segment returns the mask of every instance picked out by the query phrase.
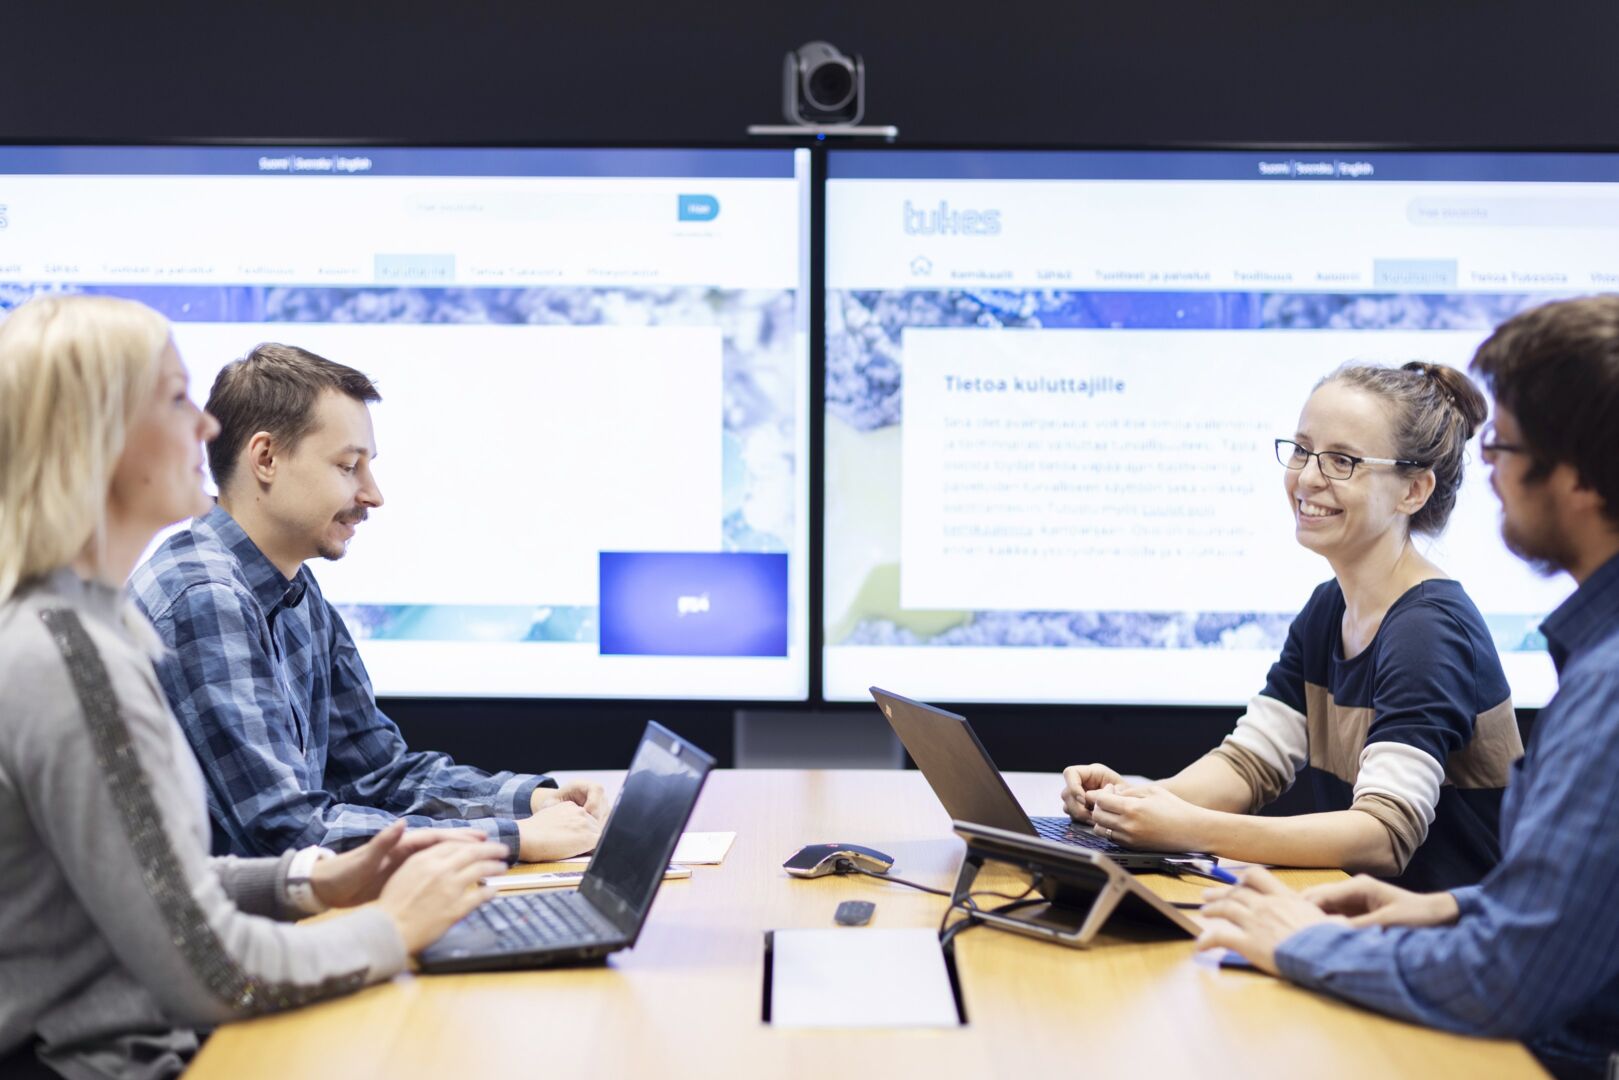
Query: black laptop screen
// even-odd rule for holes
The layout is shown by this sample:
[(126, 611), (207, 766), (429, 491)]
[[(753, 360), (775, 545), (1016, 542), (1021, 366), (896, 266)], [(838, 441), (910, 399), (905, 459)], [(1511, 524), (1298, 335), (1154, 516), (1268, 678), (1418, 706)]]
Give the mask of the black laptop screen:
[(649, 907), (712, 762), (703, 753), (667, 734), (661, 738), (649, 731), (637, 751), (582, 888), (588, 893), (604, 890), (611, 895), (593, 897), (601, 907), (615, 907), (638, 923)]

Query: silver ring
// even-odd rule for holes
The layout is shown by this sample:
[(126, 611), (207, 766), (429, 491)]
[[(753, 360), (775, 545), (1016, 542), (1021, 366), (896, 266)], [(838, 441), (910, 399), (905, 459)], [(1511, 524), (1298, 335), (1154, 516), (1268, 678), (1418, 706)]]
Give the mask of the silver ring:
[(1106, 837), (1111, 840), (1114, 835), (1114, 831), (1112, 827), (1104, 827)]

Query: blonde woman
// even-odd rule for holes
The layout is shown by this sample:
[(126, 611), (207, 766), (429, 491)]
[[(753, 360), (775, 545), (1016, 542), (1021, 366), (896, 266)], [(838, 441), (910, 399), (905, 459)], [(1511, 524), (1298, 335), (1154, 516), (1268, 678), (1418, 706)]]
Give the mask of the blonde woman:
[[(176, 1075), (198, 1046), (193, 1030), (342, 993), (400, 972), (408, 959), (489, 895), (477, 879), (504, 869), (505, 849), (466, 832), (407, 833), (397, 825), (343, 856), (311, 848), (265, 859), (211, 858), (202, 776), (159, 688), (150, 659), (157, 638), (119, 592), (137, 559), (161, 527), (206, 510), (200, 446), (218, 427), (188, 396), (186, 374), (162, 316), (139, 304), (109, 298), (51, 297), (31, 300), (0, 322), (0, 882), (0, 1074), (141, 1077)], [(374, 899), (376, 905), (307, 926), (278, 921)]]

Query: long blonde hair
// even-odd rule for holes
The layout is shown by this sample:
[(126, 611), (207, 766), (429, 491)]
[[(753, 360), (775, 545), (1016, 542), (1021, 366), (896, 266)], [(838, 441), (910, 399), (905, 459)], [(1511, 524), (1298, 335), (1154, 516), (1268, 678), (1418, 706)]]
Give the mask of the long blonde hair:
[(114, 298), (53, 295), (32, 298), (0, 321), (0, 604), (7, 600), (22, 584), (69, 564), (104, 533), (108, 489), (132, 420), (155, 390), (160, 358), (171, 334), (165, 317), (138, 302)]

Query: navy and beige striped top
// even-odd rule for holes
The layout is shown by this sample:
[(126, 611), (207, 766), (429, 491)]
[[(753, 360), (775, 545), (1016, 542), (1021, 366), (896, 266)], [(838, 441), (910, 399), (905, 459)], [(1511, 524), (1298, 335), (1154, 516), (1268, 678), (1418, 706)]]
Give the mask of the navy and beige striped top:
[(1254, 811), (1287, 790), (1307, 763), (1319, 812), (1355, 809), (1371, 815), (1387, 829), (1401, 870), (1397, 883), (1418, 890), (1444, 889), (1480, 881), (1500, 858), (1498, 831), (1501, 798), (1511, 765), (1523, 752), (1506, 678), (1481, 615), (1457, 581), (1438, 579), (1421, 582), (1395, 600), (1369, 647), (1345, 660), (1340, 635), (1346, 600), (1335, 579), (1320, 585), (1292, 624), (1282, 653), (1233, 733), (1215, 751), (1249, 783)]

